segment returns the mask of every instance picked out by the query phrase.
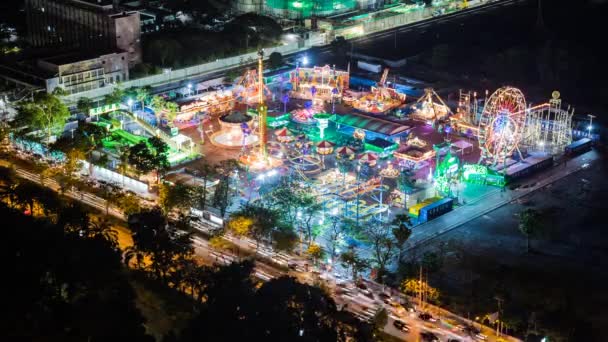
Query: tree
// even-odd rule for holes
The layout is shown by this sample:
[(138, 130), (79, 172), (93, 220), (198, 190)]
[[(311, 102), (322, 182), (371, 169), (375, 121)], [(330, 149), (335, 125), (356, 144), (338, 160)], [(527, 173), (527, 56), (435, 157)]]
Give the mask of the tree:
[(104, 101), (107, 104), (121, 104), (125, 95), (125, 91), (119, 86), (115, 86), (111, 93), (105, 96)]
[(46, 131), (47, 140), (51, 138), (52, 133), (63, 128), (67, 119), (69, 118), (70, 114), (68, 109), (59, 98), (54, 95), (43, 92), (35, 94), (33, 101), (23, 102), (18, 108), (18, 113), (16, 123), (20, 126), (26, 125), (36, 130)]
[(379, 310), (378, 310), (372, 319), (372, 323), (374, 328), (374, 335), (378, 335), (381, 332), (383, 332), (385, 327), (388, 322), (388, 315), (387, 310), (383, 307)]
[(349, 250), (345, 252), (340, 255), (340, 260), (344, 268), (345, 267), (350, 268), (352, 276), (354, 281), (358, 279), (358, 274), (369, 268), (369, 263), (367, 260), (360, 257), (357, 252), (354, 248), (350, 248)]
[(158, 208), (154, 209), (145, 209), (138, 213), (128, 216), (128, 226), (132, 233), (132, 236), (136, 250), (146, 256), (150, 257), (152, 270), (157, 279), (166, 282), (178, 265), (181, 260), (188, 259), (192, 256), (193, 250), (191, 243), (191, 233), (185, 232), (178, 232), (175, 226), (167, 221), (167, 219)]
[(222, 217), (225, 215), (227, 207), (231, 204), (230, 185), (230, 177), (222, 175), (219, 180), (218, 184), (216, 185), (212, 200), (212, 204), (219, 209)]
[(240, 237), (250, 235), (252, 227), (254, 223), (253, 219), (239, 214), (232, 216), (230, 220), (228, 221), (227, 226), (228, 230), (234, 235)]
[[(83, 232), (66, 229), (61, 225), (50, 220), (26, 216), (0, 204), (0, 215), (3, 220), (3, 236), (0, 247), (6, 254), (5, 263), (15, 266), (5, 270), (4, 275), (14, 280), (2, 286), (6, 292), (2, 291), (3, 334), (15, 340), (52, 340), (63, 341), (72, 340), (76, 336), (82, 336), (91, 341), (126, 339), (141, 342), (154, 340), (145, 334), (145, 321), (135, 304), (135, 295), (120, 262), (120, 253), (104, 232), (108, 229), (93, 225)], [(87, 221), (86, 215), (81, 212), (73, 220)]]
[(149, 87), (140, 87), (135, 90), (135, 96), (136, 100), (140, 102), (141, 106), (141, 109), (144, 110), (146, 101), (150, 95), (150, 91)]
[(256, 293), (254, 303), (255, 307), (254, 326), (262, 327), (254, 332), (256, 341), (293, 341), (297, 340), (310, 341), (338, 341), (343, 340), (338, 333), (337, 309), (334, 301), (319, 288), (300, 283), (296, 279), (289, 277), (283, 277), (266, 282)]
[(259, 245), (259, 243), (264, 240), (270, 240), (273, 232), (280, 224), (280, 215), (276, 210), (266, 207), (259, 202), (247, 203), (238, 211), (233, 214), (236, 215), (250, 218), (253, 222), (249, 233), (252, 238), (256, 240), (258, 246), (256, 246), (256, 252)]
[(179, 111), (179, 106), (177, 103), (173, 102), (166, 102), (165, 106), (166, 114), (168, 121), (171, 122), (176, 118), (176, 116)]
[(175, 208), (183, 211), (187, 211), (191, 208), (192, 202), (193, 191), (192, 187), (180, 182), (171, 185), (167, 183), (161, 183), (159, 190), (159, 203), (165, 214), (167, 214)]
[(530, 237), (537, 233), (539, 229), (540, 221), (540, 215), (538, 211), (532, 208), (528, 208), (520, 213), (519, 223), (518, 227), (520, 231), (526, 238), (526, 250), (528, 254), (530, 251)]
[(273, 244), (274, 249), (279, 251), (292, 252), (297, 244), (298, 241), (298, 237), (291, 227), (281, 226), (271, 232), (271, 237)]
[(407, 241), (410, 237), (412, 232), (410, 228), (411, 224), (410, 217), (406, 214), (399, 214), (394, 217), (393, 224), (397, 226), (392, 228), (392, 232), (393, 236), (397, 242), (399, 250), (398, 259), (399, 263), (402, 260), (403, 250)]
[(269, 62), (270, 66), (272, 69), (276, 69), (280, 67), (282, 65), (283, 61), (283, 57), (281, 53), (274, 51), (276, 52), (272, 52), (269, 56)]
[(63, 166), (64, 171), (66, 175), (70, 177), (74, 177), (74, 174), (78, 172), (82, 169), (82, 161), (86, 158), (83, 152), (75, 149), (71, 149), (66, 155), (66, 160)]
[(365, 233), (371, 244), (372, 255), (375, 263), (378, 268), (377, 280), (381, 282), (386, 272), (386, 267), (391, 261), (395, 253), (395, 244), (388, 234), (386, 228), (381, 225), (370, 225), (365, 229)]
[(337, 217), (332, 217), (330, 222), (324, 233), (326, 244), (328, 246), (330, 259), (332, 263), (336, 263), (336, 259), (339, 245), (343, 236), (345, 228), (355, 223), (349, 219), (341, 219)]
[(87, 97), (80, 97), (77, 102), (77, 110), (81, 113), (86, 114), (84, 115), (89, 115), (89, 111), (93, 108), (93, 103), (91, 99)]
[(309, 246), (307, 250), (307, 254), (312, 258), (314, 264), (316, 265), (318, 261), (318, 260), (322, 258), (324, 253), (323, 250), (320, 245), (314, 243)]
[(197, 188), (196, 192), (198, 200), (199, 207), (201, 210), (205, 210), (207, 198), (208, 190), (207, 184), (210, 178), (214, 176), (216, 172), (215, 168), (211, 166), (211, 165), (207, 163), (202, 163), (204, 164), (199, 164), (195, 170), (195, 175), (202, 179), (203, 185)]
[(152, 97), (150, 102), (150, 106), (154, 112), (154, 114), (156, 118), (156, 125), (160, 127), (160, 121), (162, 112), (165, 108), (166, 104), (166, 100), (163, 97), (156, 95)]
[(422, 296), (426, 300), (433, 302), (436, 302), (439, 298), (439, 292), (437, 289), (430, 286), (426, 282), (422, 282), (416, 278), (410, 278), (403, 281), (401, 285), (401, 289), (406, 295), (415, 296)]
[(147, 142), (140, 142), (130, 147), (127, 156), (129, 164), (133, 165), (138, 172), (145, 174), (155, 170), (157, 171), (157, 181), (159, 181), (162, 173), (169, 169), (169, 165), (167, 153), (169, 148), (160, 138), (154, 137), (150, 137)]
[(148, 44), (147, 50), (155, 52), (149, 56), (153, 57), (151, 61), (162, 67), (174, 66), (182, 52), (182, 46), (177, 40), (169, 38), (161, 38), (154, 40)]
[(129, 168), (129, 161), (130, 149), (127, 147), (123, 147), (119, 149), (119, 162), (117, 166), (117, 168), (118, 172), (122, 175), (123, 187), (124, 185), (124, 178)]

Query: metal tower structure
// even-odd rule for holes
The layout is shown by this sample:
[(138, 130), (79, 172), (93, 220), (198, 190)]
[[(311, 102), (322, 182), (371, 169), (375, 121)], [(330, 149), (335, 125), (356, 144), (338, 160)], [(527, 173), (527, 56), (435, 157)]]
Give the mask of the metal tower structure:
[(264, 53), (263, 49), (258, 52), (258, 88), (257, 86), (258, 94), (258, 120), (259, 142), (259, 150), (260, 158), (266, 162), (268, 161), (267, 146), (267, 107), (264, 100), (264, 92), (263, 65), (263, 61)]
[(567, 145), (572, 142), (572, 117), (574, 113), (574, 108), (563, 109), (559, 91), (554, 91), (549, 102), (536, 106), (532, 107), (527, 110), (523, 144), (530, 150), (534, 150), (548, 152), (555, 154), (561, 153)]

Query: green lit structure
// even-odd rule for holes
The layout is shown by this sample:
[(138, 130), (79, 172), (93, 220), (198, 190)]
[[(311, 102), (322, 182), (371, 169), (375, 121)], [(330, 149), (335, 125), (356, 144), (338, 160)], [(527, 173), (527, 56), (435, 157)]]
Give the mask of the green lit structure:
[(451, 154), (449, 149), (448, 152), (445, 156), (442, 161), (438, 163), (436, 168), (434, 177), (435, 183), (435, 187), (437, 191), (448, 196), (452, 196), (451, 185), (454, 181), (458, 179), (458, 174), (460, 167), (460, 162), (459, 158)]
[(504, 175), (498, 173), (488, 168), (487, 166), (478, 164), (465, 164), (462, 169), (462, 181), (471, 184), (489, 185), (503, 187), (506, 185), (506, 181)]
[(356, 0), (266, 0), (266, 8), (272, 15), (280, 17), (298, 19), (308, 18), (312, 16), (327, 16), (352, 10), (356, 8), (357, 4)]

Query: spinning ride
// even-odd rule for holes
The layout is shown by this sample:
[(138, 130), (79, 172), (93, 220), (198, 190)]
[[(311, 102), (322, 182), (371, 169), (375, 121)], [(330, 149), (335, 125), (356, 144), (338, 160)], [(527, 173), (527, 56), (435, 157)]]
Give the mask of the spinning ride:
[(382, 76), (376, 87), (371, 86), (371, 92), (365, 95), (353, 102), (353, 107), (364, 112), (376, 114), (382, 114), (403, 104), (406, 99), (406, 95), (398, 92), (394, 89), (387, 86), (387, 79), (389, 70), (387, 67), (384, 71)]
[(511, 87), (502, 87), (493, 93), (486, 103), (480, 118), (479, 125), (478, 136), (479, 146), (481, 150), (480, 162), (484, 162), (491, 165), (495, 165), (506, 161), (516, 150), (519, 152), (518, 145), (521, 139), (524, 129), (526, 114), (526, 104), (524, 95), (519, 89)]

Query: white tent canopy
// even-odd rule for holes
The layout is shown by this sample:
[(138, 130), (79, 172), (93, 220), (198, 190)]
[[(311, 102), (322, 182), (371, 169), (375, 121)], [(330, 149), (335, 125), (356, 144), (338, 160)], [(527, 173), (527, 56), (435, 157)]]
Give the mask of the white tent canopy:
[(466, 141), (462, 140), (459, 140), (451, 144), (451, 149), (457, 153), (466, 154), (472, 152), (473, 148), (472, 144)]

